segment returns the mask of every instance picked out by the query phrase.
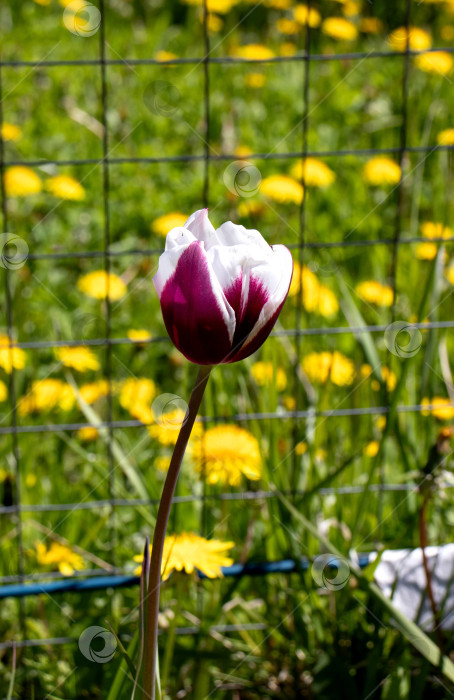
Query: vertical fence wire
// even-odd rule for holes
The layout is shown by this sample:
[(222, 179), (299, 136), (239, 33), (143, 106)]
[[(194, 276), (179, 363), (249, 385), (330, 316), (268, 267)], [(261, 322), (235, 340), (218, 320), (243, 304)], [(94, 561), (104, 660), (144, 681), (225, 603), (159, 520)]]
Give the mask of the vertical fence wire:
[[(5, 171), (4, 142), (2, 131), (3, 120), (3, 67), (0, 59), (0, 184), (1, 204), (3, 223), (3, 240), (0, 245), (1, 265), (4, 269), (4, 277), (8, 346), (10, 368), (8, 386), (10, 401), (10, 413), (11, 439), (12, 447), (14, 484), (12, 491), (15, 508), (15, 513), (13, 517), (16, 523), (17, 535), (17, 572), (19, 581), (24, 581), (24, 559), (21, 490), (21, 479), (17, 423), (16, 387), (15, 378), (14, 356), (13, 305), (10, 271), (7, 259), (8, 212), (6, 190), (4, 178)], [(19, 622), (22, 638), (26, 637), (24, 603), (19, 605)]]
[[(104, 0), (100, 0), (100, 11), (101, 15), (99, 43), (101, 74), (101, 101), (103, 132), (102, 147), (103, 154), (102, 165), (104, 228), (103, 262), (106, 275), (105, 303), (106, 317), (105, 328), (106, 338), (110, 340), (111, 332), (111, 315), (110, 278), (111, 262), (109, 252), (111, 235), (110, 228), (110, 189), (108, 156), (109, 152), (108, 129), (108, 96), (106, 62), (106, 32), (105, 27), (106, 23), (105, 4)], [(115, 525), (115, 507), (114, 503), (115, 489), (115, 468), (112, 447), (114, 429), (112, 424), (113, 414), (112, 369), (112, 344), (107, 342), (105, 352), (106, 373), (108, 386), (107, 407), (108, 436), (107, 443), (107, 454), (108, 484), (110, 504), (110, 548), (111, 562), (115, 567), (115, 546), (116, 542)]]
[(298, 472), (298, 462), (299, 458), (296, 452), (296, 448), (299, 422), (296, 408), (301, 405), (302, 388), (300, 380), (301, 345), (301, 336), (299, 332), (302, 328), (304, 288), (303, 268), (306, 232), (306, 205), (307, 191), (305, 174), (308, 148), (309, 91), (310, 60), (311, 50), (311, 30), (310, 26), (311, 0), (307, 2), (307, 18), (305, 38), (305, 52), (302, 64), (303, 68), (302, 75), (302, 91), (303, 109), (301, 125), (301, 137), (302, 145), (301, 154), (302, 166), (301, 183), (303, 190), (299, 214), (298, 249), (298, 266), (297, 273), (299, 277), (297, 288), (296, 320), (295, 325), (297, 332), (295, 339), (294, 393), (295, 403), (292, 434), (292, 468), (293, 476), (291, 486), (296, 492), (297, 486), (295, 479)]
[[(397, 277), (399, 246), (401, 239), (404, 201), (404, 168), (406, 156), (408, 124), (408, 100), (410, 57), (410, 42), (411, 0), (405, 0), (405, 16), (404, 20), (405, 34), (405, 51), (403, 62), (401, 89), (401, 112), (402, 118), (398, 157), (398, 162), (400, 170), (400, 176), (397, 188), (397, 196), (394, 237), (391, 252), (391, 285), (393, 298), (391, 309), (391, 323), (395, 322), (397, 290)], [(384, 492), (380, 490), (378, 500), (378, 520), (380, 524), (375, 534), (378, 542), (382, 533), (382, 525), (384, 506)], [(390, 398), (386, 378), (382, 377), (385, 404), (390, 408)], [(382, 486), (385, 482), (384, 459), (382, 455), (379, 474), (379, 482)], [(399, 417), (395, 416), (397, 430)]]

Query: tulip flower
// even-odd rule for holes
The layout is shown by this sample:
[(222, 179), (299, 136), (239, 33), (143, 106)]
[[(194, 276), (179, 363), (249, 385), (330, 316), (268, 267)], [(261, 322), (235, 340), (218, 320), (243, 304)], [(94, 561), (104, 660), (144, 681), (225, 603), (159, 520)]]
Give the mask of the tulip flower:
[(270, 246), (257, 230), (247, 230), (242, 226), (227, 222), (215, 230), (208, 218), (208, 209), (193, 213), (183, 226), (174, 228), (167, 234), (165, 251), (160, 257), (158, 271), (153, 281), (160, 300), (164, 323), (174, 344), (187, 359), (200, 365), (209, 365), (234, 362), (248, 357), (262, 345), (274, 326), (288, 293), (292, 275), (293, 263), (290, 251), (283, 245)]
[(165, 251), (160, 257), (158, 271), (153, 281), (160, 300), (163, 317), (167, 330), (176, 347), (191, 361), (200, 365), (197, 378), (171, 459), (158, 511), (149, 563), (144, 559), (143, 571), (148, 569), (147, 598), (144, 639), (143, 700), (154, 700), (156, 687), (156, 668), (161, 567), (167, 525), (180, 467), (211, 370), (212, 365), (237, 361), (247, 357), (257, 350), (267, 338), (275, 323), (289, 291), (293, 268), (292, 255), (283, 245), (269, 246), (259, 232), (228, 222), (215, 231), (208, 218), (208, 209), (193, 213), (183, 226), (175, 227), (167, 234)]

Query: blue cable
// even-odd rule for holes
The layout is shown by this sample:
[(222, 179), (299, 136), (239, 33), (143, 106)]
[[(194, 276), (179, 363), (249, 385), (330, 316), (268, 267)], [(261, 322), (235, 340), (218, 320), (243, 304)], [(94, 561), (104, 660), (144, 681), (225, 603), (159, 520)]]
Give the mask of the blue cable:
[[(140, 577), (133, 575), (113, 575), (111, 576), (99, 576), (82, 579), (67, 579), (53, 582), (22, 584), (15, 584), (0, 586), (0, 599), (11, 597), (20, 597), (43, 594), (52, 594), (64, 592), (73, 592), (99, 590), (109, 588), (129, 587), (140, 584)], [(305, 571), (310, 567), (308, 558), (303, 558), (298, 562), (293, 559), (258, 563), (234, 564), (228, 567), (222, 567), (223, 577), (260, 576), (275, 573), (291, 573), (299, 569)], [(359, 567), (364, 568), (369, 562), (369, 554), (360, 554), (358, 559)], [(333, 557), (327, 562), (331, 568), (337, 568), (337, 559)], [(198, 576), (202, 579), (209, 578), (200, 571)]]

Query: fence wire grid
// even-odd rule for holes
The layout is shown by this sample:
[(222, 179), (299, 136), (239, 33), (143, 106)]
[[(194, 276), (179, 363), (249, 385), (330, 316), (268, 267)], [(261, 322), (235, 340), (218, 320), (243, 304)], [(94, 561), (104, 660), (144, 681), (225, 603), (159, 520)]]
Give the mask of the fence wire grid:
[[(0, 60), (0, 124), (5, 123), (9, 96), (5, 89), (5, 72), (23, 67), (31, 71), (70, 67), (75, 70), (89, 66), (99, 69), (102, 158), (7, 158), (4, 137), (0, 134), (0, 181), (4, 240), (11, 231), (10, 199), (5, 186), (5, 171), (11, 167), (41, 167), (92, 166), (100, 169), (102, 182), (103, 244), (100, 250), (63, 250), (44, 252), (31, 248), (26, 257), (28, 262), (45, 260), (56, 266), (62, 261), (98, 260), (107, 275), (111, 272), (113, 259), (152, 260), (154, 267), (162, 249), (155, 247), (132, 248), (127, 240), (125, 249), (121, 249), (122, 240), (112, 238), (111, 183), (112, 171), (121, 166), (200, 163), (203, 169), (202, 186), (195, 209), (212, 205), (211, 192), (214, 163), (242, 162), (243, 158), (234, 153), (218, 154), (213, 147), (212, 66), (295, 64), (302, 68), (302, 93), (299, 98), (303, 106), (299, 126), (301, 150), (288, 152), (249, 152), (246, 157), (247, 162), (293, 162), (311, 157), (320, 159), (394, 155), (402, 173), (393, 190), (396, 195), (394, 235), (376, 239), (345, 237), (336, 241), (308, 240), (307, 205), (308, 191), (303, 168), (301, 178), (302, 192), (297, 240), (286, 241), (301, 269), (306, 263), (306, 250), (369, 248), (373, 256), (377, 247), (386, 246), (392, 251), (389, 277), (393, 300), (388, 323), (317, 326), (311, 316), (307, 327), (302, 327), (306, 312), (299, 294), (293, 328), (276, 327), (269, 343), (283, 339), (292, 343), (289, 377), (293, 374), (295, 406), (288, 409), (228, 412), (219, 408), (215, 395), (204, 406), (201, 425), (233, 422), (243, 425), (260, 421), (293, 421), (291, 459), (298, 459), (296, 446), (299, 441), (301, 420), (312, 424), (316, 418), (371, 416), (387, 416), (393, 408), (385, 391), (381, 405), (361, 405), (343, 409), (340, 405), (300, 408), (304, 403), (304, 386), (298, 377), (305, 338), (350, 335), (359, 340), (364, 335), (384, 334), (395, 320), (400, 247), (427, 242), (427, 237), (404, 235), (402, 223), (405, 192), (405, 160), (412, 155), (425, 159), (435, 153), (451, 152), (454, 146), (439, 144), (408, 145), (410, 63), (413, 57), (438, 51), (454, 52), (454, 46), (413, 50), (408, 39), (415, 2), (405, 0), (403, 4), (407, 41), (403, 51), (311, 53), (311, 27), (306, 25), (305, 48), (293, 55), (254, 59), (213, 55), (207, 0), (203, 2), (203, 56), (187, 58), (108, 58), (109, 38), (106, 31), (107, 1), (99, 0), (98, 57), (69, 60)], [(52, 580), (65, 577), (59, 572), (27, 573), (25, 546), (23, 540), (24, 514), (60, 512), (67, 518), (77, 511), (109, 512), (109, 571), (118, 574), (126, 573), (117, 563), (118, 529), (116, 523), (117, 509), (156, 506), (159, 501), (159, 493), (153, 498), (119, 497), (115, 473), (118, 466), (114, 448), (115, 431), (141, 429), (152, 423), (136, 419), (116, 420), (113, 400), (115, 383), (112, 354), (114, 346), (162, 346), (164, 355), (170, 352), (169, 339), (163, 335), (137, 340), (113, 335), (114, 304), (108, 286), (104, 299), (104, 327), (101, 337), (17, 340), (14, 301), (14, 277), (17, 273), (12, 265), (2, 265), (4, 284), (4, 324), (8, 341), (0, 341), (0, 353), (6, 350), (10, 357), (11, 370), (8, 375), (9, 408), (0, 420), (0, 435), (10, 443), (1, 459), (12, 472), (8, 491), (0, 508), (0, 517), (17, 537), (17, 572), (0, 578), (0, 584), (26, 584), (39, 579)], [(182, 153), (170, 156), (114, 156), (114, 145), (110, 138), (109, 110), (120, 107), (110, 95), (108, 74), (111, 68), (152, 66), (159, 70), (176, 65), (202, 69), (203, 154)], [(310, 102), (311, 70), (314, 63), (367, 61), (402, 61), (400, 131), (398, 146), (378, 148), (350, 148), (318, 150), (309, 147), (309, 129), (315, 108)], [(23, 424), (19, 417), (18, 371), (13, 358), (13, 349), (37, 351), (80, 346), (103, 350), (107, 389), (105, 418), (99, 421), (37, 422)], [(106, 430), (106, 474), (109, 497), (82, 500), (77, 502), (24, 503), (21, 465), (23, 460), (20, 437), (26, 434), (69, 433), (91, 427)], [(190, 495), (176, 495), (174, 503), (262, 501), (275, 498), (273, 490), (249, 488), (236, 493), (226, 490), (208, 493), (201, 474), (199, 487)], [(320, 488), (321, 496), (349, 496), (363, 493), (366, 488), (377, 493), (415, 491), (415, 483), (380, 483)], [(407, 322), (407, 327), (425, 333), (454, 327), (454, 322), (430, 319)], [(74, 643), (73, 638), (26, 639), (24, 611), (21, 607), (22, 646)], [(399, 414), (416, 413), (438, 408), (430, 403), (413, 402), (396, 408)], [(106, 570), (91, 567), (74, 572), (74, 578), (104, 575)], [(430, 238), (437, 247), (451, 243), (454, 237), (441, 235)], [(286, 492), (297, 498), (305, 495), (302, 489), (292, 489)], [(184, 628), (176, 633), (198, 633), (198, 628)], [(50, 536), (43, 528), (44, 540)], [(300, 286), (304, 288), (304, 281), (300, 275)], [(454, 407), (450, 401), (445, 408)]]

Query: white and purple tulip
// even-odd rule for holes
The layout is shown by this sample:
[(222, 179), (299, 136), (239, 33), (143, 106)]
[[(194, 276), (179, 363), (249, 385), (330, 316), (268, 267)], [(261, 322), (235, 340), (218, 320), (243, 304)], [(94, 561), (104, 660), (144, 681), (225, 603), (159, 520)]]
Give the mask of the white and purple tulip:
[(247, 230), (242, 226), (227, 222), (215, 230), (208, 218), (208, 209), (193, 213), (182, 227), (173, 228), (167, 235), (165, 251), (160, 257), (158, 271), (153, 280), (160, 302), (165, 326), (174, 344), (187, 359), (199, 365), (210, 365), (235, 362), (249, 356), (261, 346), (272, 330), (287, 296), (293, 272), (293, 261), (290, 251), (283, 245), (270, 246), (257, 230)]

